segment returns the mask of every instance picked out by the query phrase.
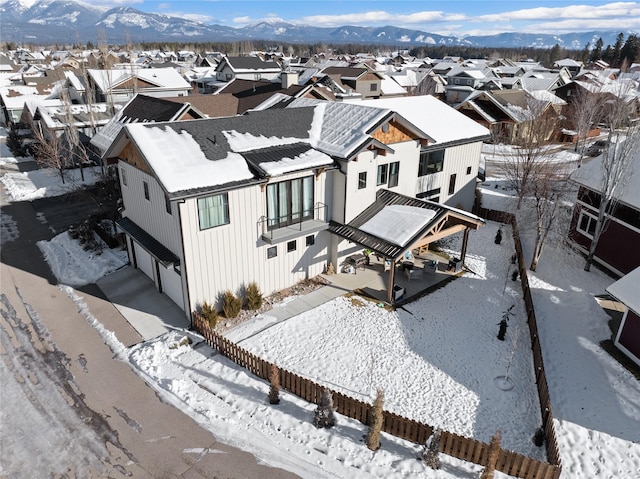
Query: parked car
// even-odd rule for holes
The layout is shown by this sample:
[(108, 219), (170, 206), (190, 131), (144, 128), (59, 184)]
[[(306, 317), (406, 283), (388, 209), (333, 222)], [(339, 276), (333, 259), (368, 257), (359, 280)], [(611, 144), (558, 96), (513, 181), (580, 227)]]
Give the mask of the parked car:
[(598, 140), (595, 142), (587, 148), (586, 153), (587, 155), (592, 156), (597, 156), (601, 155), (603, 151), (608, 145), (608, 141), (606, 140)]

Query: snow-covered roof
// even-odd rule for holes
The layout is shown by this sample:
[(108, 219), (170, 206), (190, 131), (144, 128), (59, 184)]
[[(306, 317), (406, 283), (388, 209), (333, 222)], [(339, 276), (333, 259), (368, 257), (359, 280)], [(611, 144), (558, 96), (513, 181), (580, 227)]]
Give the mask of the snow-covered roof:
[(423, 95), (390, 99), (364, 100), (357, 103), (362, 105), (389, 109), (396, 112), (413, 124), (432, 138), (436, 144), (444, 144), (466, 140), (476, 140), (491, 135), (489, 130), (431, 95)]
[(437, 214), (435, 210), (406, 205), (393, 204), (386, 206), (359, 228), (361, 230), (367, 233), (374, 235), (399, 246), (407, 246), (409, 241)]
[(608, 287), (606, 291), (637, 313), (640, 313), (640, 267), (638, 267)]
[(388, 75), (384, 75), (381, 82), (381, 91), (383, 95), (406, 95), (407, 93), (406, 89), (396, 82), (394, 78), (389, 77)]
[(115, 86), (128, 80), (133, 74), (139, 79), (148, 83), (155, 85), (159, 88), (178, 89), (188, 89), (191, 87), (176, 70), (172, 68), (134, 68), (123, 69), (99, 70), (89, 69), (87, 73), (91, 76), (102, 91), (106, 91)]
[[(640, 149), (636, 149), (634, 157), (630, 158), (631, 163), (629, 171), (626, 177), (626, 184), (621, 193), (617, 196), (618, 200), (640, 211)], [(602, 172), (601, 168), (602, 158), (596, 158), (585, 164), (571, 175), (571, 179), (577, 183), (590, 189), (599, 192), (602, 188), (601, 184)]]

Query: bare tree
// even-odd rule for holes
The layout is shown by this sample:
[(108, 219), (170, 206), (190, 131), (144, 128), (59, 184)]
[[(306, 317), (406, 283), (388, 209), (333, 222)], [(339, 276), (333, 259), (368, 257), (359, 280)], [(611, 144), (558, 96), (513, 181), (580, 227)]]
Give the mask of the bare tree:
[(563, 200), (568, 190), (568, 172), (558, 164), (547, 160), (536, 167), (530, 189), (530, 194), (533, 201), (533, 210), (535, 214), (535, 237), (530, 269), (535, 272), (545, 244), (550, 235), (557, 230), (556, 225), (563, 211)]
[(604, 97), (600, 91), (593, 91), (588, 88), (580, 87), (575, 90), (570, 102), (570, 113), (574, 128), (576, 132), (576, 138), (575, 151), (580, 154), (579, 166), (581, 166), (586, 144), (586, 140), (590, 131), (594, 125), (598, 123), (602, 115), (602, 110), (604, 102)]
[(65, 176), (64, 169), (70, 165), (66, 150), (63, 143), (63, 138), (54, 133), (50, 135), (42, 126), (38, 120), (32, 120), (30, 126), (33, 141), (32, 148), (34, 153), (34, 157), (37, 163), (44, 167), (57, 169), (61, 177), (62, 183), (65, 183)]
[(600, 203), (598, 207), (598, 216), (586, 260), (584, 270), (589, 272), (599, 240), (606, 229), (617, 204), (618, 199), (624, 191), (640, 146), (640, 122), (632, 119), (637, 116), (632, 92), (633, 86), (630, 82), (626, 84), (619, 83), (613, 99), (607, 102), (604, 120), (609, 129), (607, 138), (608, 142), (600, 158), (601, 174), (599, 193), (600, 193)]
[(500, 167), (506, 180), (515, 190), (518, 197), (517, 209), (520, 209), (524, 197), (529, 194), (540, 164), (544, 162), (548, 152), (545, 147), (550, 141), (558, 126), (559, 117), (548, 101), (539, 100), (527, 94), (526, 109), (523, 113), (527, 120), (520, 124), (517, 139), (513, 149), (513, 153), (505, 158)]

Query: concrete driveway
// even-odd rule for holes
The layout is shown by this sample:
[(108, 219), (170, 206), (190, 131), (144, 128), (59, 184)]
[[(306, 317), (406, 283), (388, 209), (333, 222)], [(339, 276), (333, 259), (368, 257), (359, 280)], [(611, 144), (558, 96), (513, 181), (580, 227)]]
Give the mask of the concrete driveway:
[(171, 300), (165, 295), (158, 292), (153, 283), (144, 273), (131, 266), (126, 266), (100, 279), (97, 284), (107, 298), (145, 341), (161, 335), (170, 330), (181, 330), (189, 328), (190, 324), (183, 311)]

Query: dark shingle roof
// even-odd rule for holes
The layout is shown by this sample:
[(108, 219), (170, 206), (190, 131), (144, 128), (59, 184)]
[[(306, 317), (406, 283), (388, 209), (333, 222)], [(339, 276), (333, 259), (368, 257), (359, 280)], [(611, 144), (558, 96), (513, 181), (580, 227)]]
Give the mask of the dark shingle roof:
[(264, 61), (257, 57), (227, 57), (228, 62), (233, 68), (238, 69), (250, 69), (254, 70), (273, 69), (280, 69), (280, 66), (275, 62), (268, 61)]
[[(184, 103), (179, 103), (160, 98), (157, 98), (139, 94), (123, 109), (121, 116), (123, 121), (132, 120), (147, 120), (159, 122), (172, 120), (177, 113), (184, 108)], [(188, 101), (187, 97), (183, 97), (184, 102)]]
[(146, 250), (153, 256), (165, 265), (179, 263), (179, 258), (128, 217), (117, 219), (116, 223), (126, 232), (131, 236)]

